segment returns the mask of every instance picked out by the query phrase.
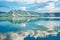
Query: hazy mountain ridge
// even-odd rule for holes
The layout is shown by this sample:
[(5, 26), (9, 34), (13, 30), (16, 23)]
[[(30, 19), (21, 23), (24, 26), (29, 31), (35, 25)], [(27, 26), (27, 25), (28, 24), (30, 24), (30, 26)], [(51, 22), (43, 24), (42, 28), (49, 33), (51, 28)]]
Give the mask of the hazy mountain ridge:
[(18, 15), (20, 14), (23, 15), (37, 15), (45, 17), (60, 17), (60, 13), (59, 12), (49, 13), (41, 13), (33, 11), (30, 11), (26, 10), (28, 11), (24, 10), (12, 10), (8, 12), (0, 12), (0, 14), (7, 14), (5, 13), (12, 14), (14, 13)]

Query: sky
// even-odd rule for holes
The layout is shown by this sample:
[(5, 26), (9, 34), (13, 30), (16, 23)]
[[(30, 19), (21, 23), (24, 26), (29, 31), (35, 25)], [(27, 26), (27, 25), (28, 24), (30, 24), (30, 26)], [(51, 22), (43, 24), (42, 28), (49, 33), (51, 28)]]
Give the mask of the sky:
[[(45, 12), (43, 13), (48, 12), (60, 12), (60, 0), (0, 0), (0, 11), (8, 11), (15, 9), (22, 10), (26, 10), (39, 12)], [(5, 9), (6, 10), (4, 10), (4, 9)]]

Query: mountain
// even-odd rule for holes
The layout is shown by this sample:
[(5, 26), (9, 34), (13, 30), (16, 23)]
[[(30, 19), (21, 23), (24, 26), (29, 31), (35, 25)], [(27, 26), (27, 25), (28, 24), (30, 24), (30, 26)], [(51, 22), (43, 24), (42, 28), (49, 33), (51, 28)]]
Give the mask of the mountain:
[[(29, 11), (17, 10), (11, 10), (11, 11), (5, 14), (0, 14), (0, 18), (1, 16), (0, 20), (4, 20), (9, 21), (16, 24), (17, 23), (23, 23), (28, 22), (37, 21), (39, 19), (39, 15), (40, 13)], [(37, 18), (36, 19), (36, 17), (37, 17)]]
[(26, 10), (28, 11), (24, 10), (26, 11), (22, 10), (12, 10), (9, 12), (13, 12), (18, 14), (27, 15), (39, 15), (41, 17), (60, 17), (60, 12), (55, 12), (51, 13), (45, 12), (47, 13), (41, 13), (33, 11)]
[(39, 15), (42, 14), (37, 12), (31, 11), (27, 11), (29, 10), (25, 11), (27, 10), (12, 10), (9, 12), (13, 12), (18, 14), (29, 15)]

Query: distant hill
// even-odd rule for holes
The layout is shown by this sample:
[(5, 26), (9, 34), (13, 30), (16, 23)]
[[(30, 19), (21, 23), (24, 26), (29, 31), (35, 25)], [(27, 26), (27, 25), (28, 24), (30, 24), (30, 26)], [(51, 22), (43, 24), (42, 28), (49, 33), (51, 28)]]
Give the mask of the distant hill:
[(0, 14), (7, 14), (5, 13), (9, 14), (13, 14), (14, 13), (16, 15), (22, 16), (20, 15), (24, 16), (25, 15), (30, 16), (28, 15), (32, 16), (30, 15), (35, 15), (36, 16), (37, 15), (41, 17), (60, 17), (60, 13), (59, 12), (51, 13), (41, 13), (33, 11), (30, 11), (26, 10), (28, 11), (20, 10), (12, 10), (8, 12), (0, 12)]
[(17, 14), (26, 15), (39, 15), (41, 17), (60, 17), (60, 13), (59, 12), (49, 13), (41, 13), (33, 11), (30, 11), (26, 10), (28, 11), (20, 10), (12, 10), (9, 12), (13, 12)]
[(32, 11), (28, 11), (20, 10), (12, 10), (8, 13), (13, 13), (17, 15), (23, 15), (21, 16), (28, 15), (26, 16), (31, 15), (29, 16), (34, 15), (34, 16), (38, 15), (38, 16), (42, 14), (37, 12)]

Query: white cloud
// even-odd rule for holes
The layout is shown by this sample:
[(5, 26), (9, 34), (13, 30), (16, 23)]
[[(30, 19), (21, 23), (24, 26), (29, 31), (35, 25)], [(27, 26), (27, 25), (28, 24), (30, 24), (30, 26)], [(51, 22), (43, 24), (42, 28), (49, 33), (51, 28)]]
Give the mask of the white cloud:
[(24, 0), (25, 3), (31, 4), (35, 2), (35, 0)]
[[(20, 2), (25, 3), (31, 4), (36, 2), (37, 3), (48, 2), (49, 0), (3, 0), (6, 1), (13, 2), (14, 1), (20, 3)], [(56, 0), (54, 0), (54, 1), (58, 1)], [(53, 0), (51, 0), (52, 2)], [(1, 1), (2, 0), (0, 0), (0, 1)]]
[[(5, 1), (13, 2), (14, 0), (4, 0)], [(15, 1), (16, 1), (16, 0)]]
[(31, 4), (35, 2), (35, 0), (3, 0), (5, 1), (12, 2), (23, 3)]
[(20, 10), (22, 10), (26, 11), (26, 7), (20, 7)]
[[(20, 3), (20, 2), (23, 3), (31, 4), (36, 2), (37, 3), (47, 2), (50, 1), (57, 2), (59, 0), (3, 0), (6, 1), (13, 2), (14, 1)], [(0, 1), (1, 1), (2, 0), (0, 0)]]
[(57, 2), (59, 0), (48, 0), (50, 1)]
[(48, 6), (43, 7), (45, 8), (39, 8), (35, 10), (38, 12), (39, 12), (39, 11), (44, 13), (47, 12), (60, 12), (60, 8), (56, 8), (55, 5), (55, 3), (53, 2), (48, 3)]
[(48, 2), (48, 0), (36, 0), (37, 3)]

